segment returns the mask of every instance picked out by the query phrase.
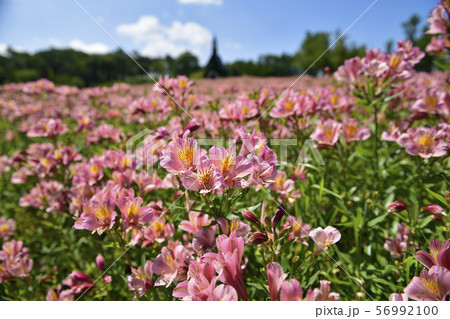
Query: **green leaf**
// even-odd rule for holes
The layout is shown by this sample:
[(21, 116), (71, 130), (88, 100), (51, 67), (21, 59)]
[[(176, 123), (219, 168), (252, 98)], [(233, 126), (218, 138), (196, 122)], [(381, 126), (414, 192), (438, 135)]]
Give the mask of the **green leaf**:
[(443, 196), (434, 192), (428, 188), (425, 189), (431, 194), (431, 195), (437, 199), (446, 206), (449, 206), (449, 204), (448, 204)]
[(260, 206), (261, 206), (262, 203), (258, 203), (258, 204), (251, 206), (247, 208), (246, 209), (252, 212), (258, 208)]
[(418, 224), (418, 228), (424, 228), (433, 220), (433, 216), (431, 215), (425, 218)]
[(323, 183), (324, 181), (322, 178), (321, 184), (320, 186), (316, 184), (311, 186), (314, 187), (312, 188), (319, 189), (320, 193), (319, 197), (320, 199), (322, 198), (322, 194), (325, 193), (329, 194), (341, 200), (342, 200), (342, 197), (338, 194), (330, 190), (323, 187)]
[(316, 272), (316, 273), (311, 276), (308, 282), (307, 287), (311, 286), (317, 279), (318, 275), (319, 275), (319, 271)]
[(390, 213), (386, 213), (386, 214), (379, 216), (369, 221), (367, 224), (368, 227), (372, 227), (378, 224), (386, 219), (386, 218), (389, 214)]

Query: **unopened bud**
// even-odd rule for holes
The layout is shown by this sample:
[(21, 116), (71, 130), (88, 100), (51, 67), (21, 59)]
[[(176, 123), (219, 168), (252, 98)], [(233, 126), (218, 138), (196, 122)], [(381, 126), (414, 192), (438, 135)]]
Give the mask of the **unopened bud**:
[(266, 242), (268, 239), (267, 235), (264, 234), (259, 232), (256, 232), (249, 237), (248, 242), (249, 244), (254, 245), (258, 245)]
[(433, 219), (439, 221), (443, 221), (443, 217), (447, 216), (446, 215), (445, 210), (441, 207), (438, 205), (434, 204), (430, 204), (423, 207), (421, 209), (433, 215)]
[(259, 219), (251, 212), (248, 210), (244, 210), (242, 213), (243, 217), (248, 221), (253, 224), (257, 225), (257, 226), (261, 225), (261, 223)]
[(449, 204), (450, 206), (450, 191), (445, 190), (445, 197), (447, 204)]
[(184, 129), (184, 131), (185, 133), (188, 129), (191, 133), (199, 129), (200, 127), (200, 126), (197, 120), (194, 119), (188, 123)]
[(105, 263), (104, 257), (100, 254), (98, 254), (96, 258), (96, 264), (99, 271), (102, 272), (104, 268), (104, 261)]
[(283, 205), (279, 205), (275, 212), (275, 214), (272, 220), (272, 227), (275, 227), (281, 220), (285, 213), (285, 209)]
[(407, 205), (403, 202), (398, 200), (392, 203), (388, 206), (388, 212), (393, 212), (397, 213), (401, 212), (407, 208)]

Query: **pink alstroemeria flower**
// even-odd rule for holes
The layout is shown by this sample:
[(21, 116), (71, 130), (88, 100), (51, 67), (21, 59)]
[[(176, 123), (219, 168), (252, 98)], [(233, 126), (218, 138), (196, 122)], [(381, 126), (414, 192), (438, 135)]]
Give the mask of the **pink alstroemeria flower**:
[(302, 298), (303, 293), (302, 288), (299, 282), (295, 279), (290, 279), (292, 280), (284, 281), (281, 286), (280, 297), (281, 302), (282, 301), (301, 301), (303, 297)]
[(215, 275), (215, 270), (214, 266), (212, 262), (205, 259), (198, 261), (191, 261), (189, 267), (188, 280), (181, 282), (176, 286), (173, 292), (173, 296), (179, 298), (183, 298), (183, 300), (201, 300), (205, 301), (212, 295), (214, 290), (217, 278)]
[(409, 229), (407, 228), (405, 223), (402, 223), (398, 225), (397, 235), (396, 238), (388, 238), (385, 243), (384, 246), (385, 249), (390, 252), (392, 258), (400, 258), (407, 249), (408, 245), (408, 239)]
[(327, 226), (324, 230), (320, 227), (316, 228), (311, 231), (310, 231), (309, 235), (317, 245), (316, 253), (320, 253), (324, 251), (328, 250), (329, 246), (339, 241), (341, 237), (341, 233), (335, 228), (331, 226)]
[(371, 134), (370, 133), (369, 129), (366, 127), (359, 127), (359, 124), (357, 120), (352, 118), (348, 118), (346, 119), (345, 119), (342, 125), (343, 134), (346, 139), (347, 143), (354, 141), (363, 141), (369, 138)]
[(269, 115), (274, 118), (284, 118), (292, 116), (299, 110), (299, 103), (298, 99), (300, 94), (294, 92), (294, 91), (290, 90), (280, 98), (278, 100), (275, 104), (275, 107), (271, 111)]
[(437, 239), (431, 239), (429, 247), (430, 253), (422, 250), (416, 252), (414, 255), (417, 259), (427, 267), (430, 268), (434, 266), (441, 266), (450, 270), (450, 238), (443, 243)]
[(339, 301), (340, 299), (340, 294), (332, 292), (331, 291), (331, 282), (330, 282), (326, 280), (321, 280), (320, 283), (320, 289), (316, 288), (313, 291), (309, 290), (305, 299), (305, 300), (316, 301)]
[(397, 142), (398, 138), (402, 135), (407, 128), (409, 124), (405, 121), (400, 123), (398, 123), (391, 121), (390, 123), (389, 121), (389, 126), (388, 130), (383, 132), (381, 136), (381, 140), (393, 142)]
[(127, 281), (127, 285), (130, 290), (136, 291), (136, 295), (141, 298), (145, 293), (145, 292), (154, 287), (154, 282), (152, 278), (153, 275), (152, 268), (153, 263), (150, 261), (145, 262), (144, 271), (140, 265), (137, 269), (132, 267), (131, 268), (131, 275), (128, 276)]
[(429, 270), (423, 269), (419, 277), (414, 277), (411, 281), (409, 285), (404, 289), (405, 294), (410, 298), (414, 300), (427, 301), (434, 301), (439, 300), (444, 301), (447, 295), (450, 291), (450, 272), (448, 269), (438, 266), (434, 266)]
[(438, 157), (445, 156), (448, 152), (448, 143), (443, 139), (447, 136), (444, 131), (438, 131), (434, 128), (426, 128), (416, 129), (410, 128), (407, 132), (403, 134), (399, 137), (398, 142), (401, 146), (404, 146), (407, 153), (414, 156), (419, 156), (423, 158)]
[(189, 132), (191, 131), (187, 131), (183, 134), (182, 138), (174, 136), (172, 141), (169, 143), (167, 148), (162, 155), (160, 165), (168, 171), (175, 174), (183, 174), (185, 171), (194, 169), (200, 162), (201, 157), (206, 154), (206, 151), (202, 149), (199, 149), (196, 140), (192, 137), (188, 137)]
[(250, 174), (252, 171), (252, 165), (251, 161), (242, 156), (236, 156), (236, 152), (235, 148), (231, 145), (227, 150), (223, 147), (217, 146), (213, 146), (209, 151), (209, 155), (213, 164), (222, 176), (224, 183), (226, 187), (239, 188), (244, 188), (248, 186), (248, 184), (243, 178)]
[(320, 121), (318, 122), (315, 130), (311, 135), (311, 139), (315, 140), (320, 146), (334, 146), (338, 141), (340, 133), (342, 128), (342, 124), (332, 119), (329, 119), (324, 122)]
[(73, 295), (78, 295), (88, 290), (93, 286), (94, 286), (94, 280), (89, 276), (79, 271), (73, 271), (68, 277), (67, 279), (63, 280), (63, 284), (70, 287), (70, 293)]
[(285, 200), (290, 204), (293, 204), (295, 201), (295, 199), (301, 197), (301, 192), (298, 190), (294, 190), (294, 181), (291, 179), (287, 179), (286, 172), (278, 170), (275, 179), (275, 183), (269, 184), (269, 188), (279, 193), (278, 201), (281, 202)]
[(408, 296), (406, 294), (402, 293), (394, 293), (389, 296), (389, 301), (408, 301)]
[(155, 282), (155, 286), (160, 286), (165, 285), (166, 287), (170, 286), (173, 281), (178, 281), (182, 280), (186, 278), (187, 268), (187, 254), (184, 246), (180, 244), (175, 247), (163, 247), (160, 254), (156, 258), (152, 266), (152, 270), (154, 274), (161, 275)]
[(244, 246), (244, 238), (236, 236), (236, 231), (232, 231), (229, 237), (222, 235), (218, 236), (216, 243), (219, 252), (216, 255), (216, 269), (219, 273), (218, 280), (233, 287), (242, 300), (251, 300), (247, 292), (242, 275), (241, 263)]
[(7, 219), (3, 217), (0, 217), (0, 238), (2, 238), (4, 239), (14, 234), (15, 229), (16, 225), (15, 221), (12, 219)]
[(102, 201), (94, 200), (85, 204), (83, 212), (81, 216), (76, 221), (74, 225), (74, 229), (85, 229), (91, 231), (96, 231), (100, 236), (106, 229), (111, 229), (114, 225), (117, 214), (114, 209), (115, 207), (114, 202), (108, 198), (107, 198)]
[(272, 262), (267, 265), (267, 273), (268, 283), (271, 301), (275, 301), (279, 298), (278, 297), (282, 284), (284, 280), (287, 276), (284, 272), (281, 266), (281, 265), (276, 262)]
[(124, 225), (127, 229), (130, 227), (140, 229), (153, 218), (152, 208), (148, 206), (142, 206), (143, 200), (141, 197), (130, 198), (123, 195), (123, 192), (121, 192), (118, 199), (117, 204), (121, 213)]
[(231, 286), (223, 284), (221, 284), (214, 289), (212, 293), (208, 298), (207, 300), (210, 301), (236, 301), (238, 300), (238, 296), (235, 289)]
[(447, 33), (448, 28), (450, 28), (450, 22), (446, 16), (446, 10), (444, 6), (440, 4), (437, 4), (437, 6), (432, 12), (430, 16), (427, 20), (430, 24), (429, 30), (425, 32), (428, 34), (442, 34), (446, 35)]
[(201, 212), (194, 211), (190, 211), (189, 214), (189, 221), (184, 220), (180, 222), (178, 228), (182, 230), (186, 231), (190, 233), (195, 234), (206, 226), (210, 225), (212, 221), (207, 214), (201, 214)]
[(210, 159), (205, 156), (201, 159), (201, 163), (197, 167), (195, 172), (191, 171), (185, 171), (185, 174), (182, 178), (182, 182), (184, 187), (189, 190), (198, 191), (201, 193), (207, 193), (219, 188), (222, 184), (223, 180), (220, 174), (216, 171), (215, 167)]
[(4, 242), (0, 251), (0, 283), (6, 280), (11, 279), (15, 277), (27, 277), (33, 266), (33, 260), (28, 257), (28, 248), (23, 247), (23, 241), (12, 240), (8, 242)]
[(27, 137), (48, 137), (65, 133), (67, 130), (67, 126), (62, 123), (60, 119), (48, 118), (50, 119), (42, 119), (35, 125), (31, 127), (27, 133)]
[(309, 246), (305, 239), (309, 236), (309, 234), (311, 231), (311, 226), (308, 224), (303, 223), (301, 217), (296, 218), (292, 216), (288, 216), (286, 222), (284, 226), (285, 227), (289, 226), (292, 227), (292, 231), (287, 240), (291, 240), (297, 237), (297, 241), (302, 242), (302, 244)]

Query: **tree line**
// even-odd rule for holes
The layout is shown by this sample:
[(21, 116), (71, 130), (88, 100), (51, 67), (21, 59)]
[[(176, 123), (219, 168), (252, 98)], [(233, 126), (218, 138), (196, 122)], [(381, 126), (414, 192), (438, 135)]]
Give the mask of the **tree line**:
[[(139, 66), (123, 52), (119, 50), (106, 54), (88, 54), (70, 49), (59, 49), (53, 48), (32, 54), (11, 49), (4, 56), (0, 55), (0, 84), (15, 82), (22, 82), (35, 80), (41, 78), (47, 78), (57, 84), (73, 85), (80, 87), (100, 85), (105, 85), (119, 81), (135, 84), (150, 81), (144, 70), (154, 77), (164, 74), (175, 75), (182, 74), (197, 78), (203, 76), (203, 70), (197, 57), (190, 52), (186, 52), (175, 58), (168, 56), (160, 58), (151, 58), (142, 56), (135, 52), (132, 54)], [(294, 54), (268, 55), (262, 55), (255, 61), (248, 61), (240, 60), (227, 64), (228, 75), (281, 76), (296, 75), (305, 72), (311, 75), (320, 75), (327, 66), (332, 72), (347, 59), (356, 56), (363, 56), (366, 50), (366, 46), (349, 43), (346, 37), (339, 37), (339, 31), (333, 35), (327, 32), (308, 32), (298, 51)], [(421, 21), (419, 16), (415, 15), (403, 24), (406, 37), (411, 39), (415, 45), (423, 50), (430, 41), (430, 36), (420, 32), (419, 27)], [(433, 57), (427, 56), (418, 66), (419, 70), (430, 71), (433, 66)], [(395, 49), (393, 44), (390, 40), (386, 45), (385, 52)], [(336, 40), (335, 44), (328, 50), (327, 49)]]

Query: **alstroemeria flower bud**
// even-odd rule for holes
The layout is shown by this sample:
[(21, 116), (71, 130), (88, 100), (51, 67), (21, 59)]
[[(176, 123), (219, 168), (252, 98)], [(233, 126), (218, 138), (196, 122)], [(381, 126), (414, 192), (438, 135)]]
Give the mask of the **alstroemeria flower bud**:
[(261, 225), (261, 223), (259, 219), (251, 212), (248, 210), (244, 210), (242, 213), (243, 217), (248, 221), (253, 224), (257, 225), (257, 226)]
[(253, 245), (258, 245), (266, 242), (268, 239), (267, 235), (264, 234), (259, 232), (257, 232), (253, 234), (248, 238), (247, 243)]
[(105, 263), (104, 257), (100, 254), (98, 254), (96, 258), (96, 264), (99, 271), (102, 272), (104, 268), (104, 261)]
[(286, 211), (285, 212), (285, 207), (283, 205), (279, 205), (272, 220), (272, 227), (274, 227), (280, 222)]
[(423, 206), (422, 209), (423, 210), (433, 215), (433, 219), (437, 220), (438, 221), (442, 221), (446, 214), (444, 209), (438, 205), (434, 204), (428, 204), (430, 205)]
[(397, 213), (401, 212), (407, 208), (407, 205), (403, 202), (398, 200), (392, 203), (388, 206), (388, 212), (393, 212)]

